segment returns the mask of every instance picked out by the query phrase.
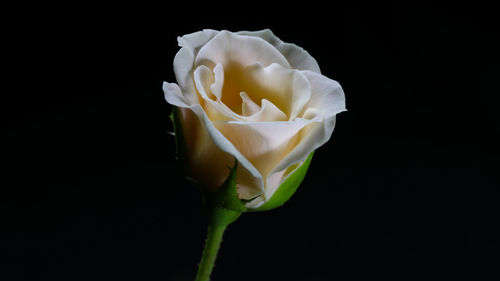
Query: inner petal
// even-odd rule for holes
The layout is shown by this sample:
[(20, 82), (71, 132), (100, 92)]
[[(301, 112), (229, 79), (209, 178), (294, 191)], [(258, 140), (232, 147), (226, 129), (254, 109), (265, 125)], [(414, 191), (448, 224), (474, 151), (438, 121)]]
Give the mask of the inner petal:
[(215, 97), (210, 89), (210, 85), (215, 82), (214, 81), (214, 76), (212, 72), (208, 67), (204, 66), (199, 66), (194, 72), (194, 80), (196, 89), (203, 99), (211, 99), (215, 98)]
[(245, 118), (244, 120), (248, 122), (260, 122), (283, 121), (287, 121), (288, 117), (281, 110), (268, 100), (266, 99), (262, 99), (261, 104), (260, 110), (254, 114), (246, 117)]
[(211, 91), (216, 97), (219, 101), (221, 99), (223, 84), (224, 86), (224, 69), (222, 65), (218, 64), (214, 67), (213, 71), (214, 75), (214, 80), (213, 84), (210, 85), (210, 89)]
[(242, 114), (243, 116), (247, 116), (255, 114), (262, 109), (261, 108), (259, 105), (258, 105), (252, 100), (251, 100), (245, 92), (241, 92), (240, 95), (240, 96), (242, 100)]
[[(196, 88), (200, 98), (200, 104), (205, 110), (209, 117), (213, 121), (236, 121), (257, 122), (284, 121), (288, 120), (288, 116), (267, 98), (255, 99), (243, 91), (238, 94), (233, 96), (234, 101), (228, 105), (227, 98), (231, 98), (232, 92), (227, 89), (228, 86), (234, 86), (234, 91), (242, 86), (245, 81), (225, 78), (226, 72), (231, 78), (234, 73), (230, 71), (225, 70), (221, 64), (217, 64), (212, 71), (206, 65), (198, 66), (194, 73), (194, 77)], [(245, 71), (240, 71), (241, 75)], [(224, 94), (222, 90), (225, 87)], [(264, 93), (259, 96), (265, 96)]]
[(237, 64), (230, 64), (224, 68), (224, 72), (225, 82), (222, 89), (221, 99), (224, 104), (239, 114), (245, 101), (241, 96), (241, 92), (245, 93), (252, 102), (256, 103), (259, 101), (267, 100), (275, 106), (287, 116), (287, 120), (292, 120), (296, 118), (310, 98), (311, 94), (311, 87), (307, 78), (299, 71), (286, 68), (274, 63), (266, 67), (259, 63), (244, 67)]

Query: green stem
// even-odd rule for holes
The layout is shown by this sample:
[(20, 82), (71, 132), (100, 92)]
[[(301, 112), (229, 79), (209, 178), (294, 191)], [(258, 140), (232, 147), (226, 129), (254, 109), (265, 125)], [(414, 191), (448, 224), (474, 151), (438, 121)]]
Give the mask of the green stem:
[(238, 218), (241, 214), (241, 212), (234, 211), (219, 207), (214, 204), (210, 204), (208, 209), (209, 213), (208, 226), (208, 232), (205, 246), (199, 266), (195, 281), (210, 281), (210, 275), (214, 266), (217, 254), (221, 244), (224, 232), (228, 225)]
[(201, 261), (199, 266), (197, 275), (195, 281), (207, 281), (210, 279), (210, 275), (214, 266), (217, 254), (221, 244), (224, 231), (225, 231), (226, 227), (222, 226), (215, 226), (209, 225), (206, 243), (203, 252)]

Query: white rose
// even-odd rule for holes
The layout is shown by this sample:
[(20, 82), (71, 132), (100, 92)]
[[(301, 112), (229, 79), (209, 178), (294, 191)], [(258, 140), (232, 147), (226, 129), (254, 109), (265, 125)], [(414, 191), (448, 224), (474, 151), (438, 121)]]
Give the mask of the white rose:
[(204, 30), (177, 38), (180, 48), (174, 59), (174, 69), (177, 83), (164, 83), (163, 88), (166, 100), (178, 108), (186, 145), (189, 176), (213, 192), (226, 180), (236, 158), (238, 162), (237, 175), (237, 189), (239, 198), (250, 200), (245, 206), (250, 209), (257, 209), (272, 198), (283, 182), (297, 170), (313, 151), (329, 140), (334, 129), (336, 114), (345, 110), (345, 98), (342, 88), (337, 82), (322, 75), (315, 59), (304, 50), (296, 45), (283, 42), (269, 30), (251, 32), (245, 31), (233, 33), (228, 31)]

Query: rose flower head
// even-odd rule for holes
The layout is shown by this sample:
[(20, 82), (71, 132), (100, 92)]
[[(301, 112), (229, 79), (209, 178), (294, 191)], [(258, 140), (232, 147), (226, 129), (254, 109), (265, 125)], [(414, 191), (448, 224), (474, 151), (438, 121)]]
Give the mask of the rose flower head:
[(339, 83), (322, 75), (317, 62), (308, 52), (296, 45), (283, 42), (269, 30), (236, 32), (209, 30), (204, 30), (177, 38), (180, 48), (174, 59), (174, 70), (177, 83), (164, 83), (163, 88), (167, 102), (176, 107), (176, 137), (185, 149), (185, 158), (188, 176), (211, 192), (217, 191), (233, 172), (229, 168), (234, 167), (237, 194), (248, 210), (267, 210), (282, 205), (295, 191), (306, 173), (313, 151), (330, 140), (335, 124), (336, 114), (346, 110), (344, 93)]

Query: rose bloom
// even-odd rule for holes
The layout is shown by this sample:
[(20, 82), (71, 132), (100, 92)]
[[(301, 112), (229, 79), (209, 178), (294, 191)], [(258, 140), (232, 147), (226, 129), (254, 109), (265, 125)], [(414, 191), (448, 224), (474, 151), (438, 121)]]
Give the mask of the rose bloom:
[(283, 181), (297, 169), (313, 151), (329, 140), (335, 125), (336, 114), (345, 110), (345, 96), (339, 83), (322, 75), (317, 62), (307, 51), (293, 44), (283, 42), (269, 30), (251, 32), (245, 31), (233, 33), (228, 31), (204, 30), (177, 38), (180, 48), (174, 59), (174, 70), (177, 83), (164, 83), (163, 88), (167, 102), (179, 108), (179, 116), (183, 131), (190, 177), (211, 191), (215, 191), (226, 179), (236, 159), (238, 163), (236, 180), (238, 196), (249, 201), (245, 207), (256, 209), (270, 199)]

